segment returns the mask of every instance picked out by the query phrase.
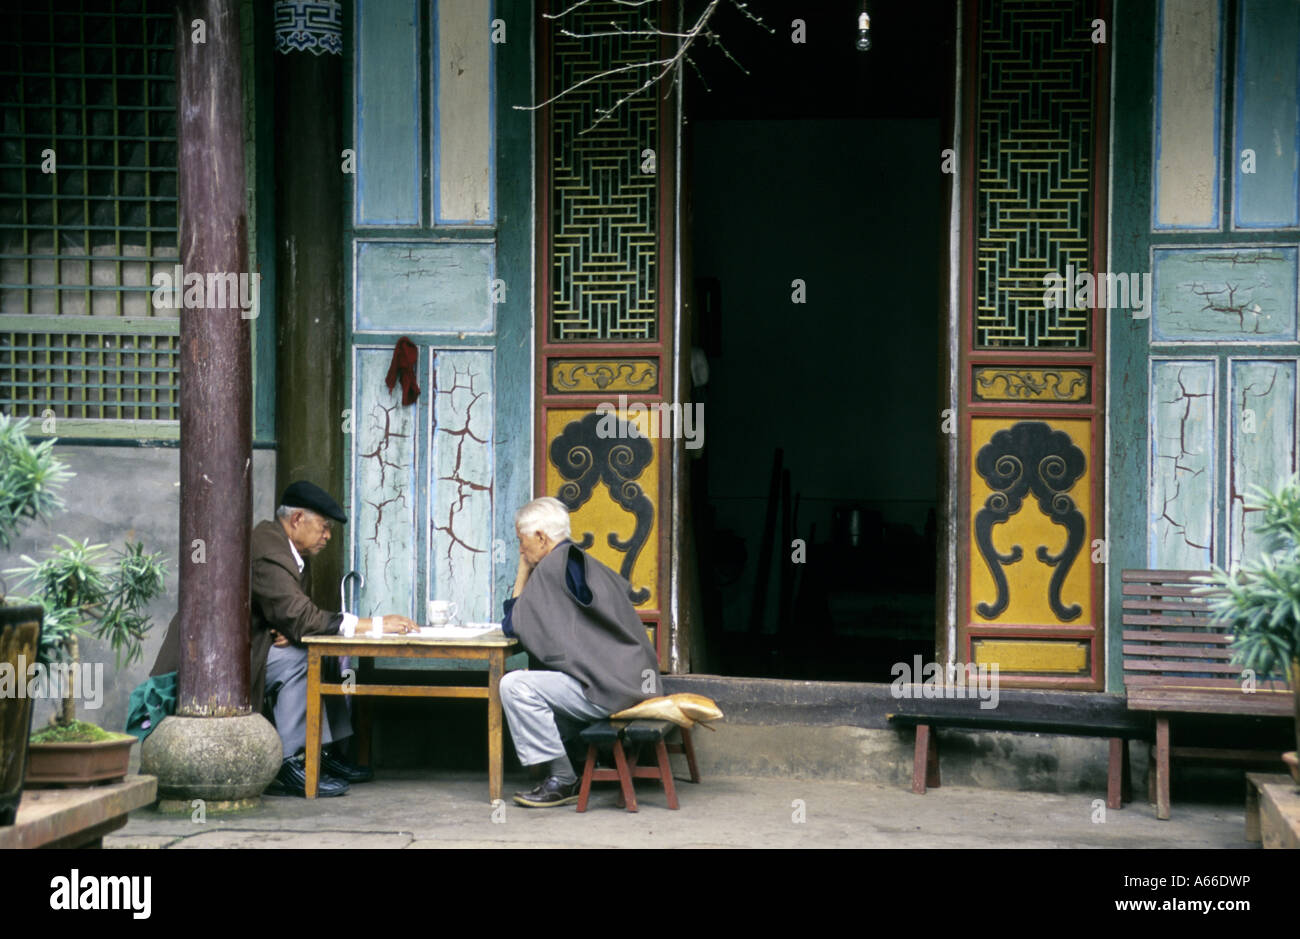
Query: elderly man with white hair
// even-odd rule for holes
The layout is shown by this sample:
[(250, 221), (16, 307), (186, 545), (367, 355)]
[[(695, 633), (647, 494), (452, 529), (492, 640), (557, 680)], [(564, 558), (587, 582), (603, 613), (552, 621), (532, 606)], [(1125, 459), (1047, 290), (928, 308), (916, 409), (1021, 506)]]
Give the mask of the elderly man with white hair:
[(502, 704), (520, 762), (527, 767), (544, 766), (546, 776), (533, 790), (515, 794), (515, 802), (526, 807), (553, 807), (577, 802), (578, 778), (563, 742), (588, 724), (661, 693), (657, 657), (631, 601), (629, 582), (571, 542), (569, 512), (561, 501), (545, 496), (528, 503), (514, 517), (521, 555), (512, 599), (505, 601), (504, 632), (517, 637), (541, 668), (509, 672), (499, 685)]

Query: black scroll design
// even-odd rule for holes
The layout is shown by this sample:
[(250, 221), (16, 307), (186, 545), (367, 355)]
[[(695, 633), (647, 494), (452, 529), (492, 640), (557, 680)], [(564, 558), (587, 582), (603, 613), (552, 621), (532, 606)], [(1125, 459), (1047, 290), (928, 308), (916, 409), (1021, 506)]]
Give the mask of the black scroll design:
[[(647, 438), (632, 435), (638, 433), (635, 426), (594, 411), (571, 423), (551, 442), (549, 458), (566, 480), (555, 495), (573, 512), (589, 500), (598, 482), (603, 481), (615, 502), (635, 517), (636, 523), (632, 534), (625, 542), (612, 532), (607, 535), (608, 545), (625, 554), (619, 572), (630, 583), (637, 557), (648, 539), (654, 516), (653, 504), (636, 480), (649, 465), (653, 457), (653, 447)], [(650, 589), (631, 589), (629, 596), (633, 603), (640, 604), (650, 599)], [(594, 545), (595, 535), (588, 531), (577, 544), (585, 550)], [(598, 431), (603, 425), (607, 430), (612, 422), (619, 436), (601, 436)]]
[(1006, 555), (999, 553), (991, 540), (994, 525), (1005, 522), (1020, 510), (1024, 496), (1032, 491), (1041, 509), (1054, 523), (1065, 527), (1068, 540), (1059, 554), (1052, 555), (1044, 544), (1037, 547), (1036, 558), (1055, 569), (1049, 585), (1049, 605), (1061, 621), (1075, 620), (1083, 610), (1080, 604), (1064, 606), (1061, 601), (1061, 588), (1084, 542), (1085, 521), (1067, 492), (1080, 478), (1086, 469), (1086, 457), (1064, 431), (1055, 431), (1044, 421), (1023, 421), (996, 433), (976, 456), (976, 470), (993, 491), (974, 519), (976, 541), (996, 584), (997, 594), (994, 603), (979, 602), (975, 610), (983, 617), (993, 620), (1005, 611), (1009, 603), (1008, 583), (1002, 566), (1018, 562), (1024, 555), (1018, 544)]

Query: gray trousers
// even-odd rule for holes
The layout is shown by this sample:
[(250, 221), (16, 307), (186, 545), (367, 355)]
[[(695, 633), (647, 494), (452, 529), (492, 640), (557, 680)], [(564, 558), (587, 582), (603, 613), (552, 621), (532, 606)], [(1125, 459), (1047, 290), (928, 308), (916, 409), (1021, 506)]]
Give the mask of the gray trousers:
[(501, 702), (519, 759), (524, 766), (531, 766), (565, 756), (564, 739), (574, 736), (589, 723), (608, 717), (611, 712), (587, 699), (579, 681), (561, 672), (516, 670), (503, 675), (500, 684)]
[[(288, 759), (305, 749), (306, 739), (307, 672), (307, 651), (294, 646), (280, 647), (272, 646), (268, 653), (266, 672), (266, 686), (268, 695), (275, 693), (274, 715), (276, 728), (281, 738), (284, 758)], [(344, 739), (352, 734), (348, 701), (340, 696), (323, 696), (322, 745)]]

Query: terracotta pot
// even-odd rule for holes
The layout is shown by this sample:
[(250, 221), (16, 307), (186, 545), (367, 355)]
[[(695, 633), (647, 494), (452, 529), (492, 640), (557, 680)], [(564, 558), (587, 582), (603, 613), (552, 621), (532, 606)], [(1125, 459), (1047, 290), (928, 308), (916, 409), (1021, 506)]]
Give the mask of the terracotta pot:
[(80, 743), (34, 743), (30, 745), (25, 783), (30, 787), (50, 785), (86, 785), (120, 780), (127, 774), (131, 747), (137, 740), (135, 736), (122, 734), (111, 740)]
[(0, 681), (10, 683), (0, 695), (0, 825), (13, 825), (21, 798), (27, 755), (32, 713), (31, 700), (26, 693), (27, 667), (36, 663), (44, 610), (38, 605), (7, 606), (0, 604), (0, 669), (7, 673)]

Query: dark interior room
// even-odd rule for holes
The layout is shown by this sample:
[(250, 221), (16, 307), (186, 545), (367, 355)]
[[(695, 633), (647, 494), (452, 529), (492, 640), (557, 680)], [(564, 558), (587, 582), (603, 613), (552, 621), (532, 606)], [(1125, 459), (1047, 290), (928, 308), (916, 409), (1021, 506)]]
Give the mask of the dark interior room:
[(926, 1), (870, 4), (870, 49), (858, 49), (860, 2), (793, 4), (762, 0), (742, 11), (723, 3), (709, 25), (718, 41), (698, 40), (684, 90), (683, 164), (688, 212), (683, 260), (694, 288), (694, 395), (706, 405), (707, 442), (692, 466), (693, 511), (703, 593), (704, 669), (722, 675), (888, 682), (890, 663), (934, 655), (935, 547), (940, 429), (941, 271), (948, 243), (941, 134), (951, 114), (955, 22), (951, 3)]

